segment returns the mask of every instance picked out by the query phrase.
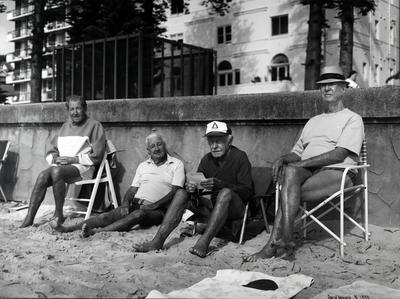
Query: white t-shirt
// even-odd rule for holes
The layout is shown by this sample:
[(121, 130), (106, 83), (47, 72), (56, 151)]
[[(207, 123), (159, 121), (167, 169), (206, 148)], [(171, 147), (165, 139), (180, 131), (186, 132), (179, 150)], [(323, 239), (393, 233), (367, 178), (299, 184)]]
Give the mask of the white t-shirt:
[(357, 164), (359, 155), (364, 137), (364, 127), (362, 119), (359, 115), (346, 108), (338, 112), (332, 113), (324, 113), (311, 118), (306, 124), (297, 143), (293, 147), (292, 152), (298, 155), (303, 160), (328, 152), (338, 147), (342, 147), (352, 152), (352, 154), (345, 159), (344, 162), (336, 165), (345, 164)]
[(172, 190), (172, 185), (183, 187), (185, 181), (184, 164), (178, 159), (167, 155), (167, 161), (158, 167), (151, 159), (149, 159), (139, 164), (131, 186), (139, 188), (135, 196), (136, 198), (145, 200), (151, 203), (157, 202)]

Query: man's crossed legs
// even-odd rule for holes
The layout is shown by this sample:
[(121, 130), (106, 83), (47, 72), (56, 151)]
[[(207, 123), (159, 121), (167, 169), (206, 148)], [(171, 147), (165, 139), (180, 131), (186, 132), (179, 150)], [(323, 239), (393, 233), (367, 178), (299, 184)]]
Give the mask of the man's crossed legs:
[[(189, 250), (191, 253), (200, 257), (205, 257), (207, 254), (208, 248), (211, 241), (222, 228), (227, 220), (234, 220), (244, 216), (244, 204), (238, 195), (230, 189), (224, 188), (217, 194), (214, 207), (209, 207), (208, 212), (209, 216), (207, 226), (205, 231), (193, 247)], [(185, 196), (176, 197), (169, 207), (162, 223), (154, 238), (150, 241), (133, 245), (134, 250), (140, 252), (146, 252), (154, 250), (162, 249), (164, 242), (169, 235), (178, 225), (186, 208), (193, 210), (194, 213), (199, 212), (189, 204), (188, 195), (185, 191)], [(201, 214), (207, 214), (207, 211), (206, 211)]]
[[(291, 254), (295, 246), (293, 238), (294, 221), (298, 212), (301, 201), (311, 202), (320, 201), (330, 195), (339, 190), (343, 171), (334, 169), (323, 169), (313, 170), (306, 168), (291, 166), (285, 166), (283, 170), (282, 187), (280, 194), (280, 202), (271, 234), (267, 243), (259, 252), (244, 258), (245, 261), (255, 261), (259, 259), (271, 258), (277, 254), (278, 249), (283, 249), (283, 251)], [(346, 186), (351, 185), (351, 180), (348, 176), (346, 179)]]

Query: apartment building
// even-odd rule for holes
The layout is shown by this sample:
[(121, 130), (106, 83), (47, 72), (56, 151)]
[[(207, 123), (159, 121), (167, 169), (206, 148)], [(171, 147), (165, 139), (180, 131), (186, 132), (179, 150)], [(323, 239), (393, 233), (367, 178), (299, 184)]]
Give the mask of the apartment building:
[[(167, 37), (202, 47), (211, 48), (217, 50), (218, 86), (218, 94), (234, 94), (304, 90), (304, 66), (306, 55), (309, 9), (296, 1), (282, 0), (224, 0), (230, 7), (229, 13), (224, 16), (219, 16), (200, 4), (202, 0), (190, 0), (189, 13), (185, 13), (182, 0), (172, 0), (170, 14), (165, 24)], [(353, 68), (359, 73), (357, 81), (361, 88), (385, 85), (385, 79), (399, 71), (399, 0), (378, 0), (375, 12), (363, 17), (357, 16), (354, 29)], [(329, 26), (323, 33), (322, 52), (324, 59), (323, 64), (339, 64), (339, 43), (340, 21), (335, 17), (336, 11), (326, 9), (326, 16)], [(400, 80), (391, 80), (388, 84), (399, 84)]]
[[(15, 26), (14, 30), (8, 33), (7, 40), (14, 43), (14, 52), (10, 53), (6, 55), (6, 61), (13, 65), (14, 70), (8, 73), (6, 80), (6, 84), (13, 84), (17, 95), (12, 98), (12, 103), (25, 103), (30, 102), (30, 81), (31, 71), (30, 58), (32, 45), (30, 40), (31, 34), (33, 12), (34, 8), (31, 0), (15, 0), (15, 9), (7, 12), (7, 20), (14, 22)], [(46, 41), (44, 49), (45, 62), (45, 66), (42, 72), (42, 101), (52, 101), (52, 83), (53, 79), (52, 58), (51, 54), (53, 47), (64, 44), (68, 41), (68, 37), (66, 30), (71, 26), (63, 20), (46, 23), (44, 30), (46, 34)], [(52, 9), (52, 10), (63, 9), (59, 7), (46, 7), (47, 10)]]
[[(224, 0), (230, 6), (229, 13), (223, 16), (213, 13), (211, 9), (201, 5), (202, 0), (189, 0), (189, 14), (184, 10), (184, 0), (171, 0), (171, 7), (167, 20), (163, 25), (166, 29), (164, 37), (204, 48), (212, 48), (217, 51), (217, 94), (237, 94), (304, 90), (304, 66), (306, 53), (309, 9), (296, 1), (284, 0)], [(399, 27), (400, 0), (378, 0), (375, 12), (364, 16), (357, 16), (354, 29), (353, 67), (358, 73), (357, 83), (363, 88), (385, 85), (388, 77), (400, 72), (399, 41), (400, 32)], [(16, 69), (7, 76), (7, 84), (13, 84), (19, 95), (14, 97), (13, 103), (30, 102), (30, 22), (33, 12), (33, 6), (29, 4), (29, 0), (15, 0), (15, 9), (7, 13), (8, 20), (15, 22), (15, 30), (8, 35), (8, 40), (15, 43), (15, 51), (7, 55), (7, 62), (12, 63)], [(52, 84), (53, 73), (51, 59), (51, 48), (69, 41), (66, 29), (70, 26), (62, 20), (46, 25), (47, 41), (45, 50), (46, 66), (43, 70), (42, 101), (52, 101)], [(322, 45), (323, 64), (337, 64), (339, 60), (339, 44), (340, 22), (336, 17), (336, 11), (326, 9), (326, 17), (329, 27), (324, 29)], [(400, 80), (391, 80), (388, 84), (400, 84)], [(58, 9), (54, 7), (47, 9)]]

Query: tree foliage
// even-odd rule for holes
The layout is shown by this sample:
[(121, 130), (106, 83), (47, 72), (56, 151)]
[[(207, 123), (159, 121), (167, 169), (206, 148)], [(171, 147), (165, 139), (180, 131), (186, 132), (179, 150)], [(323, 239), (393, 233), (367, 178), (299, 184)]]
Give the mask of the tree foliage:
[(342, 68), (346, 77), (348, 76), (352, 70), (353, 58), (353, 48), (354, 40), (353, 42), (354, 32), (354, 21), (355, 23), (354, 12), (355, 12), (359, 15), (365, 16), (371, 11), (375, 11), (376, 4), (374, 0), (333, 0), (331, 4), (332, 8), (337, 11), (337, 17), (341, 20), (340, 41), (340, 47), (339, 64)]
[[(71, 42), (75, 42), (140, 32), (155, 34), (160, 34), (166, 30), (160, 25), (167, 20), (166, 12), (172, 5), (172, 0), (87, 0), (66, 0), (65, 6), (70, 1), (70, 8), (67, 20), (72, 25), (72, 29), (70, 30)], [(207, 7), (210, 7), (212, 12), (223, 15), (228, 11), (229, 7), (223, 0), (203, 0), (201, 4)], [(189, 13), (189, 0), (181, 0), (185, 13)]]
[(7, 8), (5, 4), (2, 2), (0, 2), (0, 13), (5, 12)]
[(365, 16), (371, 11), (374, 11), (376, 6), (375, 1), (371, 0), (298, 0), (302, 5), (309, 5), (310, 9), (308, 36), (306, 55), (305, 72), (305, 89), (315, 89), (317, 80), (320, 72), (321, 62), (324, 58), (321, 53), (321, 40), (323, 27), (327, 26), (325, 18), (323, 15), (323, 9), (335, 9), (337, 12), (337, 17), (341, 20), (340, 43), (340, 49), (339, 64), (343, 69), (346, 76), (348, 76), (352, 69), (353, 53), (353, 28), (355, 20), (354, 17), (354, 9), (356, 9), (357, 14)]

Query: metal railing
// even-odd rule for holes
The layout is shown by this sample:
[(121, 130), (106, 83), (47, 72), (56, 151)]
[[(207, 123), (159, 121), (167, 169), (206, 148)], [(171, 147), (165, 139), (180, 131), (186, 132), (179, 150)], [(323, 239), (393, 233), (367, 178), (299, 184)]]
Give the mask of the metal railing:
[(24, 28), (20, 28), (13, 31), (8, 32), (9, 36), (10, 34), (12, 39), (17, 38), (23, 36), (29, 36), (31, 33), (31, 28), (25, 27)]
[(34, 6), (32, 5), (27, 5), (19, 8), (13, 9), (15, 10), (9, 11), (12, 13), (12, 17), (18, 17), (18, 16), (32, 12), (32, 14), (34, 10)]
[(28, 70), (21, 70), (15, 71), (12, 73), (12, 77), (11, 77), (13, 81), (25, 80), (29, 80), (31, 77), (31, 70), (27, 69)]
[(216, 52), (211, 49), (207, 49), (157, 37), (147, 35), (139, 34), (116, 37), (63, 46), (55, 48), (53, 52), (52, 64), (56, 71), (53, 77), (53, 98), (63, 102), (66, 97), (72, 94), (79, 94), (88, 99), (110, 99), (200, 95), (209, 95), (216, 92), (214, 81), (216, 77)]

